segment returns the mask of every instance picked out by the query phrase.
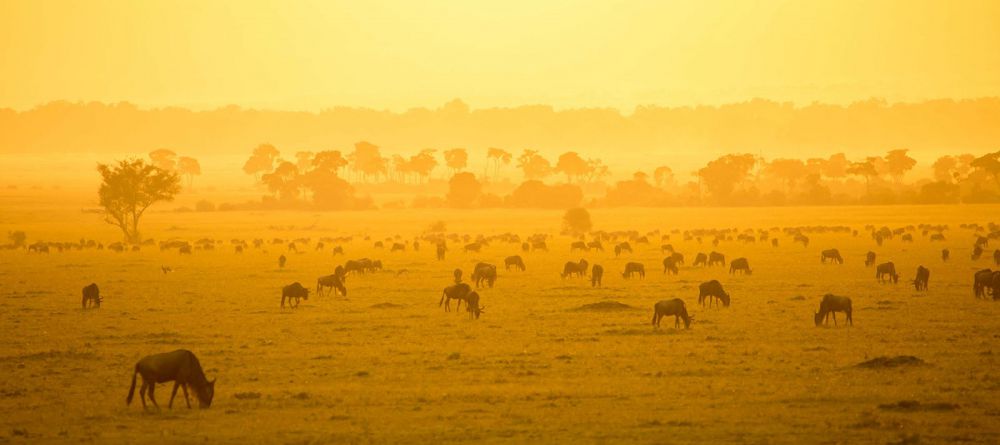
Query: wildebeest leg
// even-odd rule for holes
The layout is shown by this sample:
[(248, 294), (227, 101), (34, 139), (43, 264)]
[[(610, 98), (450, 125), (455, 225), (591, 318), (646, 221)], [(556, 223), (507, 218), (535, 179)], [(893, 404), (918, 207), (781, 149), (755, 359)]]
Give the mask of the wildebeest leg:
[(285, 300), (286, 298), (283, 294), (281, 302), (281, 307), (284, 308), (285, 306)]
[(140, 388), (140, 392), (139, 393), (141, 402), (142, 402), (143, 407), (144, 411), (147, 410), (147, 406), (145, 398), (146, 393), (148, 386), (147, 382), (143, 378), (143, 382)]
[(675, 329), (679, 329), (679, 322), (680, 318), (679, 315), (675, 315)]
[(172, 404), (175, 398), (178, 389), (180, 385), (179, 381), (175, 381), (175, 384), (172, 390), (172, 393), (170, 399), (168, 403), (168, 408), (172, 410)]
[(185, 384), (181, 385), (181, 386), (186, 403), (188, 409), (191, 409), (191, 406), (188, 394), (187, 386), (188, 385)]
[(155, 384), (154, 382), (150, 382), (148, 388), (148, 392), (150, 400), (154, 406), (157, 410), (158, 411), (160, 411), (160, 406), (159, 408), (158, 404), (155, 399)]
[(837, 326), (836, 313), (835, 311), (831, 312), (831, 313), (833, 317), (834, 323), (835, 321), (835, 326)]

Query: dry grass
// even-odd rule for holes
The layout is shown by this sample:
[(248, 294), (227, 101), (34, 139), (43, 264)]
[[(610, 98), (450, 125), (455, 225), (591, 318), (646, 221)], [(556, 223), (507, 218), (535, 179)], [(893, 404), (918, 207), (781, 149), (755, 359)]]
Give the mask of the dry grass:
[[(975, 207), (800, 209), (594, 210), (597, 228), (641, 230), (704, 227), (762, 227), (831, 224), (835, 225), (951, 223), (947, 244), (891, 242), (880, 249), (866, 236), (814, 235), (807, 249), (780, 234), (781, 246), (727, 242), (715, 248), (674, 237), (671, 243), (688, 257), (713, 250), (749, 258), (754, 275), (730, 277), (726, 269), (682, 267), (679, 276), (661, 276), (659, 245), (639, 246), (634, 254), (615, 259), (612, 253), (570, 254), (568, 237), (550, 241), (550, 253), (526, 253), (527, 273), (501, 271), (496, 288), (480, 290), (486, 311), (478, 322), (436, 306), (454, 268), (470, 269), (478, 260), (498, 264), (518, 246), (495, 244), (479, 254), (464, 254), (454, 247), (445, 262), (435, 262), (433, 248), (390, 254), (359, 240), (345, 247), (348, 258), (381, 258), (389, 271), (348, 280), (349, 297), (312, 297), (295, 310), (279, 308), (280, 287), (296, 280), (309, 287), (345, 259), (314, 251), (290, 255), (287, 268), (277, 269), (278, 247), (236, 255), (228, 248), (185, 257), (152, 249), (126, 254), (91, 251), (39, 255), (0, 251), (0, 442), (195, 443), (435, 442), (732, 443), (997, 443), (1000, 439), (1000, 384), (994, 357), (1000, 335), (1000, 305), (972, 298), (971, 274), (991, 261), (970, 262), (971, 233), (957, 228), (960, 222), (981, 222), (1000, 208)], [(378, 237), (395, 234), (410, 238), (438, 218), (449, 221), (449, 230), (463, 233), (558, 232), (560, 212), (520, 211), (443, 212), (396, 211), (335, 214), (153, 214), (147, 219), (146, 233), (158, 239), (313, 237), (368, 232)], [(124, 403), (133, 364), (144, 355), (179, 348), (193, 349), (218, 387), (210, 410), (177, 408), (154, 414)], [(4, 206), (0, 230), (25, 229), (34, 239), (73, 240), (85, 236), (113, 242), (116, 234), (92, 216), (70, 210), (25, 206)], [(854, 327), (813, 327), (812, 313), (828, 291), (854, 299)], [(649, 326), (654, 302), (673, 297), (683, 298), (696, 319), (690, 330), (675, 330), (670, 316), (657, 331)], [(591, 289), (588, 279), (559, 279), (562, 263), (582, 257), (605, 266), (604, 289)], [(706, 310), (696, 305), (698, 283), (719, 278), (733, 296), (731, 308)], [(878, 285), (862, 258), (868, 249), (895, 263), (902, 276), (899, 285)], [(916, 356), (925, 365), (861, 370), (854, 365), (881, 356)], [(97, 281), (105, 298), (101, 310), (80, 310), (80, 288)], [(907, 283), (920, 263), (931, 269), (930, 292), (916, 294)], [(628, 260), (646, 263), (646, 280), (621, 280), (620, 272)], [(847, 261), (841, 266), (819, 264), (819, 250), (838, 247)], [(574, 310), (606, 300), (632, 306), (635, 310)], [(156, 394), (165, 409), (170, 386), (160, 386)], [(950, 246), (953, 262), (942, 264), (938, 251)], [(162, 274), (160, 265), (173, 266), (174, 273)]]

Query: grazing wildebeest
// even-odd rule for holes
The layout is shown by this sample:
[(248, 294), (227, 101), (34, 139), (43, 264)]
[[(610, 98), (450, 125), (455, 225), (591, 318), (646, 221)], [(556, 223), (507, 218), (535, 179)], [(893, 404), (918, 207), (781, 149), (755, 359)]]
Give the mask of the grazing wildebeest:
[(587, 246), (588, 250), (595, 250), (603, 252), (604, 251), (603, 246), (603, 244), (598, 240), (597, 240), (587, 243)]
[(437, 260), (442, 261), (445, 259), (445, 256), (447, 249), (446, 245), (443, 243), (438, 243), (436, 247), (436, 254)]
[(178, 388), (182, 388), (187, 408), (191, 408), (188, 392), (189, 387), (193, 390), (199, 402), (199, 407), (203, 409), (210, 407), (214, 396), (215, 379), (208, 381), (199, 361), (191, 351), (181, 349), (171, 352), (146, 356), (136, 363), (130, 388), (125, 402), (129, 406), (133, 398), (136, 384), (136, 375), (142, 376), (142, 383), (139, 393), (143, 409), (147, 408), (145, 397), (147, 393), (152, 404), (159, 410), (154, 393), (156, 383), (175, 382), (167, 408), (172, 408), (172, 404), (177, 392)]
[(911, 243), (913, 242), (913, 238), (912, 235), (907, 233), (902, 235), (901, 240), (903, 242), (907, 242)]
[(671, 257), (676, 265), (683, 265), (685, 261), (684, 259), (684, 255), (678, 252), (673, 252), (675, 253), (672, 253)]
[(946, 239), (944, 235), (940, 233), (938, 233), (930, 236), (930, 241), (934, 242), (935, 241), (946, 241)]
[(941, 253), (942, 261), (948, 261), (950, 258), (950, 250), (946, 248), (947, 249), (943, 249)]
[(814, 321), (816, 326), (826, 323), (830, 314), (832, 314), (836, 326), (837, 325), (835, 312), (844, 312), (848, 323), (853, 327), (852, 308), (852, 302), (850, 298), (846, 297), (838, 296), (831, 294), (825, 294), (820, 305), (819, 311), (814, 314)]
[(870, 267), (874, 265), (876, 261), (876, 255), (874, 252), (870, 251), (866, 254), (865, 265), (866, 267)]
[(279, 258), (278, 260), (279, 268), (284, 268), (287, 261), (287, 258), (282, 254)]
[(778, 238), (772, 238), (771, 241), (772, 247), (777, 247), (779, 246), (779, 242)]
[(629, 279), (636, 275), (640, 276), (638, 277), (644, 280), (645, 272), (644, 265), (640, 263), (634, 262), (630, 262), (625, 265), (625, 269), (622, 273), (622, 277), (625, 279)]
[(297, 246), (295, 242), (291, 242), (287, 244), (287, 249), (289, 252), (293, 252), (297, 253), (299, 252)]
[(662, 263), (664, 268), (663, 269), (663, 274), (678, 274), (678, 268), (675, 260), (672, 256), (664, 258)]
[(716, 280), (709, 281), (699, 285), (699, 302), (703, 307), (707, 297), (709, 306), (711, 307), (713, 300), (717, 298), (726, 307), (730, 306), (730, 295), (724, 289), (720, 282)]
[(796, 234), (794, 238), (793, 242), (800, 242), (802, 243), (804, 247), (808, 247), (810, 241), (809, 237), (806, 236), (801, 234)]
[(322, 295), (323, 288), (329, 288), (328, 294), (336, 290), (343, 296), (347, 297), (347, 290), (343, 282), (342, 275), (335, 274), (319, 277), (317, 281), (317, 295)]
[(471, 243), (464, 246), (463, 250), (466, 252), (477, 252), (477, 253), (481, 251), (482, 246), (480, 243), (476, 242), (475, 243)]
[(393, 243), (393, 244), (390, 249), (390, 252), (394, 252), (398, 251), (403, 252), (406, 248), (405, 244), (401, 243)]
[(343, 255), (345, 254), (342, 246), (335, 246), (333, 249), (332, 254), (335, 255)]
[(929, 269), (926, 268), (922, 266), (918, 266), (915, 279), (913, 281), (914, 286), (917, 291), (924, 291), (928, 290), (928, 286), (930, 273)]
[(708, 256), (706, 254), (702, 253), (698, 253), (694, 261), (693, 266), (703, 266), (707, 265), (708, 260)]
[(604, 269), (601, 265), (595, 264), (591, 271), (591, 277), (592, 287), (602, 287), (602, 280)]
[(712, 266), (717, 265), (724, 267), (725, 263), (725, 256), (718, 252), (713, 251), (709, 254), (709, 258), (707, 264), (708, 266)]
[(843, 264), (844, 261), (838, 249), (829, 249), (821, 252), (821, 263), (834, 262), (838, 264)]
[(631, 245), (627, 242), (623, 242), (615, 245), (615, 256), (617, 257), (624, 253), (633, 253)]
[(384, 248), (384, 244), (383, 241), (376, 241), (373, 246), (373, 248), (378, 249), (382, 249)]
[(536, 240), (531, 243), (531, 248), (534, 250), (548, 251), (547, 245), (545, 241), (541, 240)]
[(480, 315), (484, 311), (485, 307), (479, 305), (479, 301), (480, 297), (478, 293), (474, 291), (471, 292), (466, 295), (467, 307), (467, 312), (469, 313), (470, 319), (479, 319)]
[(662, 317), (671, 315), (675, 316), (675, 329), (680, 327), (680, 319), (683, 319), (686, 329), (689, 329), (692, 318), (687, 312), (684, 301), (678, 297), (670, 300), (665, 300), (657, 302), (654, 306), (654, 314), (652, 318), (652, 325), (659, 327), (660, 323)]
[(89, 303), (95, 308), (100, 308), (102, 299), (100, 296), (99, 289), (95, 282), (88, 285), (82, 288), (82, 308), (87, 309)]
[[(282, 288), (282, 294), (281, 307), (284, 308), (286, 299), (287, 298), (291, 307), (297, 307), (301, 299), (309, 300), (308, 299), (309, 290), (303, 286), (299, 282), (295, 282)], [(291, 305), (293, 298), (295, 302), (294, 306)]]
[(665, 253), (668, 252), (673, 253), (674, 251), (674, 247), (670, 244), (664, 244), (662, 245), (661, 246), (661, 253)]
[(522, 252), (529, 252), (530, 250), (530, 244), (527, 242), (522, 242), (521, 248), (522, 250)]
[(971, 257), (972, 261), (976, 261), (980, 259), (983, 253), (983, 249), (980, 245), (975, 245), (972, 252)]
[(752, 275), (752, 270), (750, 267), (747, 259), (743, 257), (732, 260), (730, 264), (730, 274), (734, 274), (739, 271), (742, 274)]
[[(987, 298), (986, 289), (992, 287), (992, 284), (994, 272), (989, 269), (982, 269), (984, 270), (977, 271), (974, 276), (974, 294), (976, 298)], [(998, 290), (994, 289), (994, 298)]]
[(178, 253), (180, 254), (184, 254), (188, 255), (192, 254), (192, 249), (191, 245), (187, 245), (182, 246), (178, 249)]
[(522, 272), (526, 270), (526, 267), (521, 256), (517, 255), (507, 257), (504, 261), (505, 265), (505, 270), (509, 271), (512, 268), (522, 271)]
[(587, 274), (587, 270), (589, 263), (584, 259), (582, 259), (578, 262), (567, 262), (564, 264), (564, 268), (561, 274), (561, 278), (571, 277), (575, 275), (579, 277), (585, 277)]
[(242, 254), (244, 251), (244, 246), (240, 245), (237, 245), (233, 247), (236, 254)]
[(888, 262), (877, 265), (876, 276), (877, 280), (881, 283), (886, 282), (898, 283), (899, 276), (896, 272), (896, 270), (893, 262)]
[(497, 270), (494, 264), (482, 263), (478, 263), (475, 267), (471, 277), (474, 282), (476, 287), (481, 287), (483, 282), (487, 283), (488, 287), (492, 288), (497, 278)]
[(443, 289), (441, 300), (439, 302), (439, 307), (443, 304), (446, 312), (450, 311), (450, 300), (454, 299), (458, 300), (456, 311), (461, 307), (461, 301), (465, 300), (469, 294), (473, 292), (471, 287), (466, 283), (456, 283), (455, 285), (449, 286)]
[(989, 238), (982, 236), (977, 236), (977, 238), (974, 245), (983, 248), (988, 247), (989, 243)]
[(578, 242), (573, 242), (571, 245), (571, 252), (578, 250), (584, 250), (584, 251), (588, 250), (586, 243), (582, 241), (576, 241)]

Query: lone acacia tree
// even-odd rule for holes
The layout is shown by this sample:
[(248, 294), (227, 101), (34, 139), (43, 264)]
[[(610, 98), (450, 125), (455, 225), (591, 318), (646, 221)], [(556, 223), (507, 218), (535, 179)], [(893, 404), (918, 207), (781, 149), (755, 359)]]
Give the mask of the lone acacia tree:
[(97, 169), (103, 178), (99, 191), (100, 205), (104, 208), (105, 221), (120, 228), (127, 242), (137, 243), (141, 240), (138, 228), (139, 220), (143, 213), (153, 204), (160, 201), (172, 201), (174, 196), (181, 190), (179, 175), (175, 172), (168, 171), (147, 163), (140, 159), (118, 161), (117, 165), (99, 164)]

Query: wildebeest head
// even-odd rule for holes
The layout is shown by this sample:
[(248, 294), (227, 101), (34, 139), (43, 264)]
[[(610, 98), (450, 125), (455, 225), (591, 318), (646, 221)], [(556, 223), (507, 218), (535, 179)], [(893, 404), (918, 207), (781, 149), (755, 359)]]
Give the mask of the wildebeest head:
[(719, 297), (725, 307), (729, 307), (730, 305), (730, 297), (729, 293), (723, 292)]
[(214, 397), (214, 386), (216, 382), (216, 378), (212, 380), (207, 382), (204, 388), (203, 393), (198, 393), (199, 404), (200, 408), (208, 408), (210, 407)]
[(821, 325), (823, 320), (823, 316), (818, 312), (817, 311), (814, 315), (814, 320), (815, 324), (817, 327)]

